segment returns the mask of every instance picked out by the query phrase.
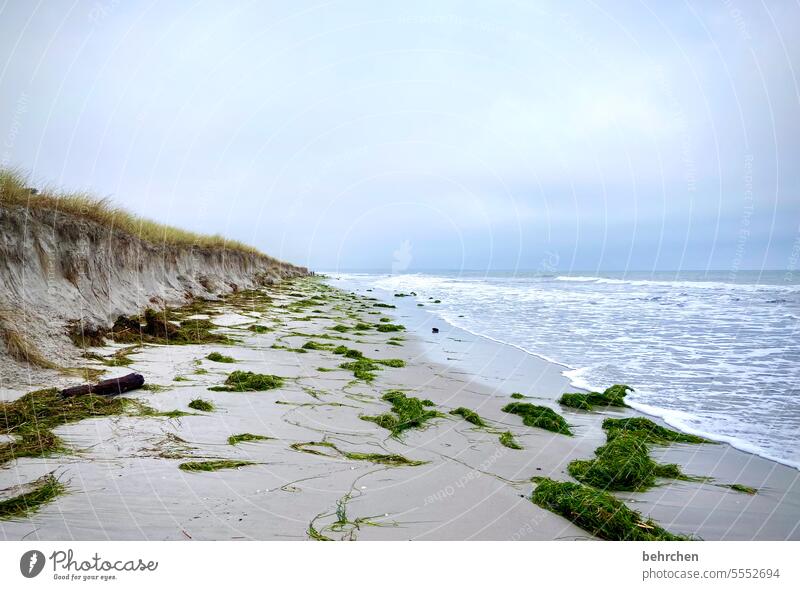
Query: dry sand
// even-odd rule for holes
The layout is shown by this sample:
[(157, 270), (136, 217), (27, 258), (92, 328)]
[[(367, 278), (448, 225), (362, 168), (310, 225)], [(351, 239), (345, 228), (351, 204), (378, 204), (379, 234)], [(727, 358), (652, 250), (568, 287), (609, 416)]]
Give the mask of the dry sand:
[[(210, 316), (223, 332), (242, 341), (234, 346), (146, 346), (132, 356), (134, 364), (108, 373), (142, 372), (147, 381), (169, 389), (129, 394), (160, 410), (186, 409), (190, 400), (200, 397), (216, 404), (216, 411), (178, 419), (123, 417), (88, 420), (58, 428), (55, 432), (77, 450), (74, 455), (18, 460), (0, 468), (0, 489), (29, 481), (55, 468), (70, 492), (26, 519), (0, 522), (0, 539), (72, 539), (307, 539), (316, 532), (331, 539), (514, 540), (591, 539), (590, 534), (530, 502), (531, 476), (544, 475), (565, 481), (567, 463), (576, 458), (588, 458), (605, 439), (600, 426), (603, 417), (635, 415), (632, 410), (591, 413), (561, 409), (553, 400), (571, 388), (557, 365), (442, 324), (428, 315), (373, 307), (373, 302), (354, 297), (330, 300), (315, 313), (287, 313), (279, 308), (293, 300), (284, 293), (262, 314), (230, 309), (229, 314)], [(675, 445), (652, 454), (683, 466), (686, 473), (715, 477), (715, 482), (664, 482), (647, 492), (619, 496), (669, 530), (709, 539), (800, 539), (800, 482), (798, 471), (721, 445)], [(398, 440), (381, 427), (358, 417), (386, 412), (389, 407), (379, 396), (393, 387), (433, 401), (443, 413), (462, 405), (478, 412), (495, 429), (512, 430), (523, 451), (500, 446), (497, 435), (454, 416), (434, 419), (427, 428), (409, 430)], [(345, 359), (328, 351), (297, 352), (272, 348), (273, 344), (297, 348), (313, 338), (288, 334), (338, 334), (328, 328), (336, 324), (377, 323), (383, 316), (416, 329), (402, 332), (402, 347), (387, 344), (393, 333), (342, 334), (347, 340), (324, 340), (358, 349), (371, 358), (401, 358), (408, 366), (380, 370), (374, 382), (353, 381), (353, 373), (337, 368)], [(575, 429), (574, 438), (522, 425), (519, 417), (499, 411), (515, 390), (561, 412)], [(396, 467), (296, 451), (290, 444), (325, 440), (346, 452), (397, 453), (425, 465)], [(211, 392), (207, 387), (221, 384), (232, 369), (285, 376), (283, 388), (261, 392)], [(188, 473), (178, 469), (179, 463), (200, 457), (251, 460), (258, 464), (210, 473)], [(227, 436), (245, 432), (269, 436), (270, 440), (228, 446)], [(753, 497), (713, 485), (738, 482), (760, 488)], [(236, 358), (237, 364), (214, 363), (203, 358), (213, 350)], [(259, 335), (245, 329), (254, 321), (275, 331)], [(12, 399), (25, 391), (5, 390), (2, 397)], [(429, 334), (432, 324), (440, 328), (440, 334)], [(189, 381), (172, 381), (178, 374)]]

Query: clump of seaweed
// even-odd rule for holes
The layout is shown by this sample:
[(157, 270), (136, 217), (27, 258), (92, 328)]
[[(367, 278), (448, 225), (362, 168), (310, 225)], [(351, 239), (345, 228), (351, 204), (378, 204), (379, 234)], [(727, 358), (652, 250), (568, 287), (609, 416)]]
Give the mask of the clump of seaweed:
[(248, 442), (266, 440), (270, 440), (271, 437), (260, 435), (248, 433), (238, 434), (229, 436), (227, 440), (229, 445), (236, 445), (242, 442)]
[(235, 359), (229, 356), (224, 355), (218, 352), (213, 352), (206, 356), (206, 359), (214, 362), (225, 363), (235, 363), (236, 361)]
[(263, 391), (282, 387), (284, 382), (282, 378), (275, 375), (254, 373), (249, 371), (234, 371), (227, 378), (224, 386), (209, 387), (213, 391), (234, 391), (238, 392), (253, 391)]
[(106, 366), (117, 367), (129, 366), (134, 361), (127, 356), (139, 347), (133, 346), (121, 349), (109, 356), (105, 356), (95, 353), (88, 352), (84, 353), (83, 357), (90, 360), (94, 360), (99, 362)]
[(375, 324), (375, 329), (379, 332), (383, 333), (392, 332), (396, 332), (405, 330), (404, 326), (399, 324), (385, 323)]
[(198, 398), (191, 401), (187, 406), (193, 409), (206, 412), (211, 412), (216, 408), (211, 402)]
[(688, 540), (687, 536), (677, 535), (669, 532), (650, 519), (646, 519), (609, 493), (586, 486), (570, 482), (559, 482), (546, 478), (535, 478), (537, 485), (531, 497), (532, 502), (543, 508), (565, 517), (577, 526), (602, 539), (620, 541), (673, 541)]
[(756, 488), (744, 485), (744, 484), (735, 483), (733, 484), (724, 484), (720, 487), (725, 487), (738, 492), (743, 493), (750, 495), (754, 495), (758, 493), (758, 489)]
[(230, 460), (211, 460), (209, 461), (198, 461), (182, 463), (179, 465), (179, 469), (190, 472), (208, 472), (226, 469), (237, 469), (246, 466), (256, 464), (250, 461)]
[(554, 432), (570, 436), (573, 435), (565, 419), (550, 408), (521, 402), (513, 402), (503, 407), (501, 411), (518, 415), (522, 417), (523, 423), (527, 426), (542, 428)]
[(522, 448), (516, 441), (513, 435), (509, 430), (500, 434), (499, 438), (499, 442), (504, 446), (516, 450), (521, 450)]
[(596, 406), (603, 406), (626, 407), (624, 399), (629, 391), (634, 391), (629, 385), (616, 384), (608, 388), (602, 393), (597, 392), (583, 393), (566, 393), (561, 396), (559, 403), (565, 406), (578, 409), (591, 410)]
[(443, 416), (438, 411), (427, 409), (434, 404), (428, 400), (422, 400), (418, 398), (406, 396), (402, 391), (392, 390), (382, 396), (383, 400), (391, 403), (393, 414), (387, 413), (376, 416), (361, 416), (362, 420), (373, 422), (391, 431), (393, 436), (397, 437), (404, 431), (411, 428), (420, 428), (429, 420)]
[(621, 433), (594, 451), (597, 458), (589, 460), (576, 460), (571, 462), (568, 467), (569, 474), (582, 483), (603, 489), (614, 491), (634, 491), (646, 489), (654, 484), (657, 477), (680, 479), (688, 479), (675, 464), (660, 465), (650, 458), (647, 445), (640, 437), (627, 433)]
[(159, 312), (148, 307), (142, 317), (134, 316), (119, 316), (111, 329), (110, 334), (116, 342), (143, 342), (159, 344), (175, 344), (179, 345), (188, 344), (218, 343), (229, 344), (234, 342), (225, 335), (210, 331), (217, 327), (207, 319), (188, 319), (176, 323), (171, 319), (173, 311), (169, 310)]
[(379, 303), (375, 303), (374, 302), (373, 307), (380, 308), (389, 308), (393, 309), (397, 307), (396, 306), (391, 304)]
[(35, 512), (41, 507), (66, 492), (66, 486), (57, 479), (53, 474), (49, 473), (24, 486), (28, 490), (22, 493), (0, 501), (0, 520), (25, 517)]
[(332, 347), (332, 345), (328, 343), (320, 343), (312, 340), (305, 343), (301, 348), (308, 350), (330, 350)]
[(694, 435), (682, 433), (663, 427), (644, 417), (633, 417), (620, 419), (608, 418), (603, 421), (602, 428), (606, 431), (609, 442), (621, 433), (627, 433), (632, 434), (649, 443), (666, 445), (674, 442), (696, 444), (713, 443), (707, 439)]
[(379, 464), (394, 466), (418, 466), (428, 463), (425, 461), (410, 460), (399, 454), (388, 454), (366, 453), (347, 452), (345, 455), (348, 459), (366, 461)]
[(59, 390), (53, 388), (31, 392), (11, 402), (0, 402), (0, 433), (14, 436), (16, 440), (0, 446), (0, 464), (18, 457), (37, 457), (65, 451), (65, 447), (51, 431), (56, 427), (88, 418), (133, 413), (143, 413), (147, 408), (144, 404), (130, 398), (98, 396), (91, 394), (69, 397), (61, 397)]
[(349, 358), (354, 359), (358, 359), (363, 358), (364, 354), (360, 351), (355, 349), (351, 349), (344, 345), (339, 345), (332, 349), (332, 353), (339, 355), (343, 355)]
[(339, 367), (343, 369), (352, 371), (356, 379), (360, 379), (364, 381), (370, 382), (375, 379), (375, 371), (380, 370), (380, 367), (370, 359), (362, 358), (351, 362), (339, 364)]
[(399, 359), (371, 359), (376, 363), (386, 366), (394, 368), (401, 368), (406, 366), (405, 360)]
[(466, 421), (479, 427), (485, 427), (487, 426), (483, 419), (475, 412), (467, 408), (463, 407), (460, 407), (448, 412), (452, 415), (458, 415), (464, 418)]
[(272, 328), (262, 325), (258, 324), (254, 324), (247, 327), (248, 330), (258, 334), (262, 334), (272, 332)]
[(522, 394), (517, 392), (515, 392), (510, 395), (510, 397), (513, 399), (524, 399), (527, 397)]

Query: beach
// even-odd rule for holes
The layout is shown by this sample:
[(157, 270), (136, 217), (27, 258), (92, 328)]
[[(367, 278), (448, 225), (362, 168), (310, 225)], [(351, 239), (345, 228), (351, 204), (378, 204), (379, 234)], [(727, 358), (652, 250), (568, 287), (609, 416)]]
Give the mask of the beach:
[[(0, 535), (7, 540), (209, 540), (213, 539), (296, 540), (589, 540), (598, 538), (569, 520), (530, 501), (536, 477), (573, 482), (567, 471), (570, 461), (589, 458), (605, 441), (603, 419), (641, 416), (632, 408), (569, 409), (556, 402), (562, 393), (578, 391), (563, 374), (563, 367), (516, 348), (457, 328), (424, 311), (366, 292), (338, 290), (336, 281), (304, 277), (257, 290), (265, 297), (248, 298), (247, 292), (194, 310), (192, 317), (211, 320), (215, 332), (232, 340), (228, 344), (141, 345), (124, 355), (132, 362), (118, 368), (87, 360), (87, 366), (106, 369), (105, 377), (141, 372), (150, 389), (127, 394), (162, 415), (122, 415), (87, 419), (56, 427), (55, 433), (71, 450), (51, 456), (19, 458), (0, 467), (0, 487), (5, 495), (52, 471), (66, 487), (66, 492), (26, 517), (0, 521)], [(676, 463), (692, 480), (661, 479), (647, 490), (614, 493), (627, 505), (672, 533), (707, 540), (800, 540), (800, 471), (737, 449), (727, 444), (674, 444), (652, 447), (650, 455), (660, 463)], [(392, 391), (423, 400), (436, 416), (395, 436), (380, 424), (363, 418), (383, 415), (392, 409), (383, 396)], [(501, 410), (516, 399), (554, 409), (568, 422), (572, 436), (524, 425), (519, 416)], [(216, 391), (234, 370), (279, 376), (282, 385), (262, 391)], [(241, 461), (241, 466), (215, 471), (188, 471), (180, 465), (206, 461)], [(23, 389), (2, 389), (2, 401), (9, 402), (43, 385), (33, 384)], [(365, 358), (376, 361), (363, 375), (341, 365)], [(481, 416), (482, 427), (449, 412), (465, 407)], [(119, 344), (90, 350), (104, 358), (125, 347)], [(245, 433), (265, 438), (230, 444), (229, 437)], [(508, 448), (498, 441), (508, 431), (521, 449)], [(198, 398), (213, 404), (208, 412), (188, 408)], [(724, 487), (733, 483), (758, 489), (753, 495)], [(218, 362), (206, 358), (216, 351), (236, 362)], [(190, 414), (172, 417), (163, 414), (176, 410)], [(342, 346), (349, 356), (333, 351)]]

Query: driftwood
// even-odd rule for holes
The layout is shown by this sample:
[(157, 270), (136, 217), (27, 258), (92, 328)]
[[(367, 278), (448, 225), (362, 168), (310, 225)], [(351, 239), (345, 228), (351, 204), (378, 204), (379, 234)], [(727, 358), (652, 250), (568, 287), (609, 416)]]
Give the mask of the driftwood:
[(125, 376), (118, 378), (103, 380), (96, 383), (71, 387), (61, 390), (62, 397), (71, 397), (89, 394), (108, 396), (117, 395), (129, 391), (140, 388), (144, 385), (144, 377), (140, 374), (132, 373)]

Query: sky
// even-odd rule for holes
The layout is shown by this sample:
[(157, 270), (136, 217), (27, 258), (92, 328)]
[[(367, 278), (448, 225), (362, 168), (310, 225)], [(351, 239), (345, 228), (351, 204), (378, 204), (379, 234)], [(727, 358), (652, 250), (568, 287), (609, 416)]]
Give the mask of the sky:
[(158, 221), (241, 240), (279, 258), (321, 270), (373, 269), (412, 272), (438, 269), (568, 271), (584, 270), (797, 269), (800, 259), (800, 3), (721, 0), (699, 2), (365, 1), (204, 2), (0, 0), (0, 150), (2, 165), (25, 169), (34, 184), (90, 191)]

